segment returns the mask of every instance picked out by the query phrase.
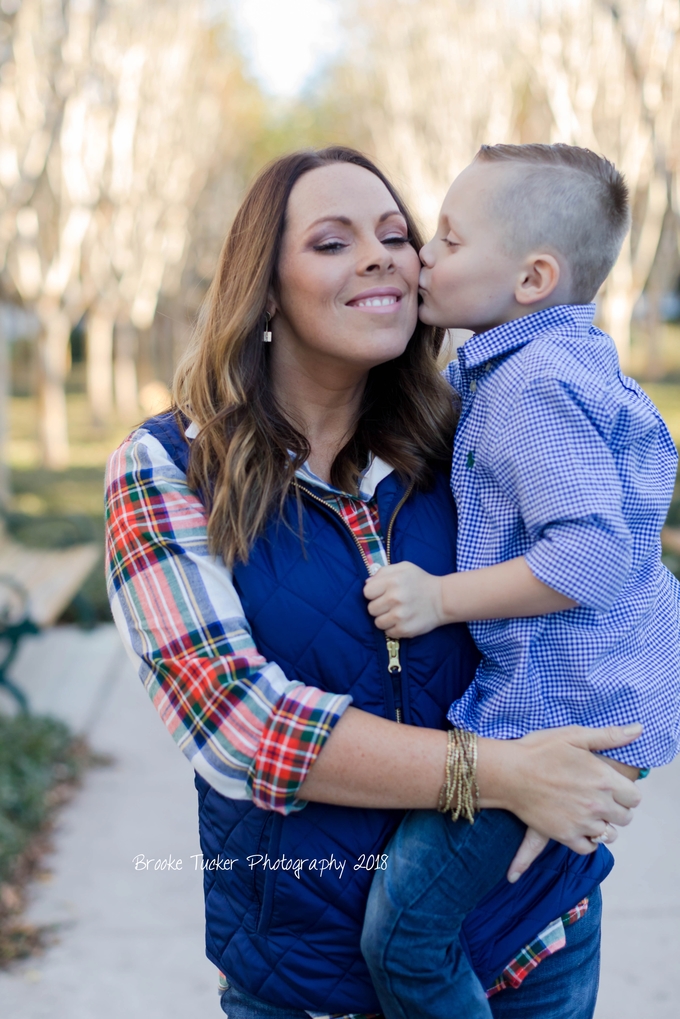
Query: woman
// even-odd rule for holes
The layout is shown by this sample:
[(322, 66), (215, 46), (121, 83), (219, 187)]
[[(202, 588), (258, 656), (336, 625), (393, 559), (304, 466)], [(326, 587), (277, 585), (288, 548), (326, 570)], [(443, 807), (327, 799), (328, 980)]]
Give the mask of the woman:
[[(451, 625), (410, 641), (388, 642), (372, 623), (361, 591), (368, 572), (390, 559), (408, 559), (435, 573), (455, 569), (455, 511), (446, 482), (455, 417), (450, 394), (435, 368), (440, 336), (417, 321), (418, 231), (396, 192), (371, 162), (348, 149), (285, 156), (262, 173), (247, 194), (227, 239), (195, 340), (178, 374), (175, 395), (178, 414), (146, 422), (111, 458), (108, 474), (109, 585), (113, 614), (160, 715), (195, 768), (206, 882), (207, 954), (227, 976), (221, 1006), (231, 1017), (301, 1019), (308, 1015), (377, 1013), (379, 1009), (358, 945), (372, 869), (389, 864), (381, 852), (406, 809), (437, 807), (446, 753), (445, 711), (471, 680), (478, 657), (465, 628)], [(519, 741), (478, 740), (480, 806), (503, 807), (555, 840), (524, 881), (498, 888), (472, 915), (466, 933), (473, 961), (486, 988), (524, 944), (594, 891), (588, 915), (568, 929), (568, 948), (541, 963), (518, 992), (501, 992), (490, 999), (493, 1015), (549, 1015), (548, 1000), (578, 966), (582, 1003), (559, 1015), (590, 1016), (596, 991), (599, 929), (597, 885), (610, 867), (605, 848), (590, 841), (629, 821), (639, 797), (633, 784), (588, 752), (631, 741), (621, 730), (539, 732)], [(470, 989), (470, 1016), (489, 1008), (477, 982)], [(532, 956), (551, 955), (547, 936)]]

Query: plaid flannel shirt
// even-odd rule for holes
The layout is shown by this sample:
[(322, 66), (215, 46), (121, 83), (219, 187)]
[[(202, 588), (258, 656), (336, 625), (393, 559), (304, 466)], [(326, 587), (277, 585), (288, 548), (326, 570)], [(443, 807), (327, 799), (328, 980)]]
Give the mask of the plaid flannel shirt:
[(107, 530), (107, 583), (114, 621), (147, 691), (174, 740), (198, 773), (225, 797), (249, 799), (261, 807), (287, 813), (305, 806), (295, 796), (309, 769), (351, 699), (288, 680), (276, 663), (268, 663), (256, 649), (228, 568), (208, 551), (205, 508), (158, 441), (141, 427), (112, 454), (107, 467), (106, 504)]
[[(288, 681), (278, 666), (265, 662), (255, 646), (229, 571), (222, 561), (208, 554), (205, 508), (159, 442), (141, 426), (109, 458), (106, 481), (107, 583), (114, 619), (124, 643), (155, 706), (173, 738), (199, 774), (225, 796), (252, 800), (260, 807), (286, 813), (305, 806), (295, 795), (332, 729), (352, 699)], [(313, 487), (343, 518), (360, 543), (371, 566), (387, 563), (374, 489), (392, 469), (376, 457), (362, 475), (357, 499), (321, 481), (306, 465), (297, 473), (300, 481)], [(522, 951), (486, 993), (492, 995), (507, 986), (518, 986), (531, 968), (564, 945), (564, 917), (555, 921)], [(332, 1019), (373, 1019), (369, 1016), (339, 1016)], [(331, 1019), (323, 1014), (309, 1012), (314, 1019)], [(220, 974), (221, 993), (226, 985)]]

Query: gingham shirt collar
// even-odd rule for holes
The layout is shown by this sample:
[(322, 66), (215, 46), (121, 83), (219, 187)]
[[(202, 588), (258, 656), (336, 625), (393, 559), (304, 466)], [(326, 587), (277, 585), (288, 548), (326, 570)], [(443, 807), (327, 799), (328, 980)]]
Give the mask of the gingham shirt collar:
[(508, 322), (481, 333), (477, 333), (470, 337), (458, 351), (461, 367), (469, 370), (519, 348), (547, 330), (553, 330), (557, 327), (566, 328), (571, 332), (586, 333), (592, 324), (596, 308), (595, 303), (585, 305), (558, 305)]

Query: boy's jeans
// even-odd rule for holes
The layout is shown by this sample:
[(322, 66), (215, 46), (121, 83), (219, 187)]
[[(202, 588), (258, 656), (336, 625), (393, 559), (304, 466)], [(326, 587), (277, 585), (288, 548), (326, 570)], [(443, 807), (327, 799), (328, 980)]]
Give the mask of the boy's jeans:
[[(595, 1008), (599, 979), (601, 900), (600, 891), (598, 887), (589, 897), (590, 903), (586, 916), (573, 925), (566, 928), (566, 947), (544, 960), (524, 980), (518, 989), (507, 989), (493, 996), (490, 1003), (494, 1019), (592, 1019)], [(230, 984), (221, 997), (222, 1009), (228, 1019), (309, 1019), (308, 1014), (301, 1010), (274, 1006), (253, 997)]]
[(492, 1011), (485, 994), (459, 943), (459, 932), (466, 915), (504, 877), (527, 828), (516, 816), (501, 810), (482, 810), (472, 826), (466, 819), (453, 823), (449, 816), (433, 811), (415, 810), (406, 815), (387, 848), (387, 869), (375, 873), (366, 911), (361, 946), (386, 1019), (491, 1019)]

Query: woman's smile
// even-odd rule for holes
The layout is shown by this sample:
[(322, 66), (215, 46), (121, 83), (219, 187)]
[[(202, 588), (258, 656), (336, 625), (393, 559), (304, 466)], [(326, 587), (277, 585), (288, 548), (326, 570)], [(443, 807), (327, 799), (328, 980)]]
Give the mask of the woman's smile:
[(360, 293), (346, 303), (348, 307), (359, 309), (373, 313), (388, 314), (398, 310), (402, 300), (403, 295), (402, 291), (394, 287), (378, 287)]

